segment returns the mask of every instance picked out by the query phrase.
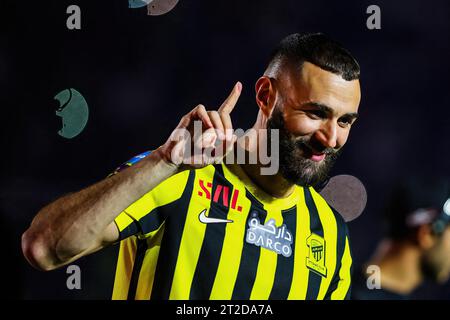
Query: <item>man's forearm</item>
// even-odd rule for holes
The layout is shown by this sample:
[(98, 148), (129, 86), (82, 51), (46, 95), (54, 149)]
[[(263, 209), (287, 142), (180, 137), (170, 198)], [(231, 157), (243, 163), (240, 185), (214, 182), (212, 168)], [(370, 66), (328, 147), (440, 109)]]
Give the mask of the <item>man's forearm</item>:
[(118, 233), (105, 234), (105, 230), (113, 221), (117, 215), (164, 180), (177, 173), (179, 169), (174, 165), (164, 160), (160, 153), (156, 150), (140, 162), (124, 171), (78, 192), (63, 197), (46, 206), (37, 214), (28, 230), (23, 235), (22, 244), (25, 255), (32, 264), (42, 269), (50, 269), (54, 266), (62, 265), (76, 256), (80, 256), (105, 242), (109, 243), (117, 240)]

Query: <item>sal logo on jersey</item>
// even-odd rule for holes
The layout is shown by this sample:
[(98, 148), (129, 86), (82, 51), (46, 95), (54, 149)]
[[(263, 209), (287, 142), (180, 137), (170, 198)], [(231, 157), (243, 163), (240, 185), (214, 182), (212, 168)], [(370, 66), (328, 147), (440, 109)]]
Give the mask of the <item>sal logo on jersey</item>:
[[(239, 189), (234, 188), (231, 200), (231, 207), (230, 206), (228, 201), (230, 192), (230, 188), (228, 186), (224, 186), (219, 184), (216, 186), (215, 191), (211, 190), (212, 186), (212, 182), (207, 182), (205, 186), (205, 180), (199, 179), (199, 185), (202, 190), (198, 192), (198, 196), (204, 197), (209, 200), (211, 200), (211, 196), (213, 195), (212, 201), (218, 204), (220, 200), (222, 205), (223, 204), (226, 208), (230, 207), (232, 209), (236, 210), (241, 213), (243, 207), (237, 206), (237, 202), (239, 195)], [(222, 195), (222, 197), (219, 196)]]

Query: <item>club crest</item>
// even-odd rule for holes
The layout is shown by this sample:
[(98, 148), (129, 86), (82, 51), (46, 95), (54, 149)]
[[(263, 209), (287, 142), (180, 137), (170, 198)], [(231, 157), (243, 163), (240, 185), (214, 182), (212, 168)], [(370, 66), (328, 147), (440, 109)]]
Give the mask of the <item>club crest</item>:
[(308, 252), (308, 256), (306, 259), (306, 266), (311, 270), (319, 274), (320, 276), (325, 277), (327, 276), (327, 269), (325, 265), (325, 259), (326, 247), (324, 238), (321, 237), (316, 234), (312, 233), (307, 239), (307, 245), (309, 249)]

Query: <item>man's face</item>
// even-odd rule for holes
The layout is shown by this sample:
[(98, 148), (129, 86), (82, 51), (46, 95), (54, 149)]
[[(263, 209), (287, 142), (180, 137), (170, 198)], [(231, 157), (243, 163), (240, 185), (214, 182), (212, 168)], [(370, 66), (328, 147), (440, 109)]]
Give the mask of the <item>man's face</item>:
[(267, 125), (268, 129), (279, 129), (280, 137), (280, 172), (286, 180), (302, 186), (315, 185), (326, 178), (340, 150), (347, 140), (351, 126), (357, 116), (357, 112), (360, 100), (360, 88), (358, 80), (346, 81), (340, 76), (324, 70), (310, 63), (304, 62), (301, 73), (297, 74), (292, 71), (283, 73), (279, 78), (274, 81), (277, 90), (275, 106)]
[(448, 226), (442, 235), (438, 236), (435, 245), (425, 253), (422, 261), (424, 269), (426, 275), (434, 280), (439, 283), (444, 283), (449, 279), (450, 275), (450, 226)]

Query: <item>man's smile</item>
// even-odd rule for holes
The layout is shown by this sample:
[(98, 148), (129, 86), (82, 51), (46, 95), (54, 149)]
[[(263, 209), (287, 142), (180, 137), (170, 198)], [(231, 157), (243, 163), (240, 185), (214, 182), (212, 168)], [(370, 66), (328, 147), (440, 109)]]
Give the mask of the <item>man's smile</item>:
[(298, 147), (298, 148), (301, 152), (303, 157), (312, 161), (316, 162), (320, 162), (326, 158), (327, 152), (320, 152), (315, 150), (304, 142), (302, 142)]

